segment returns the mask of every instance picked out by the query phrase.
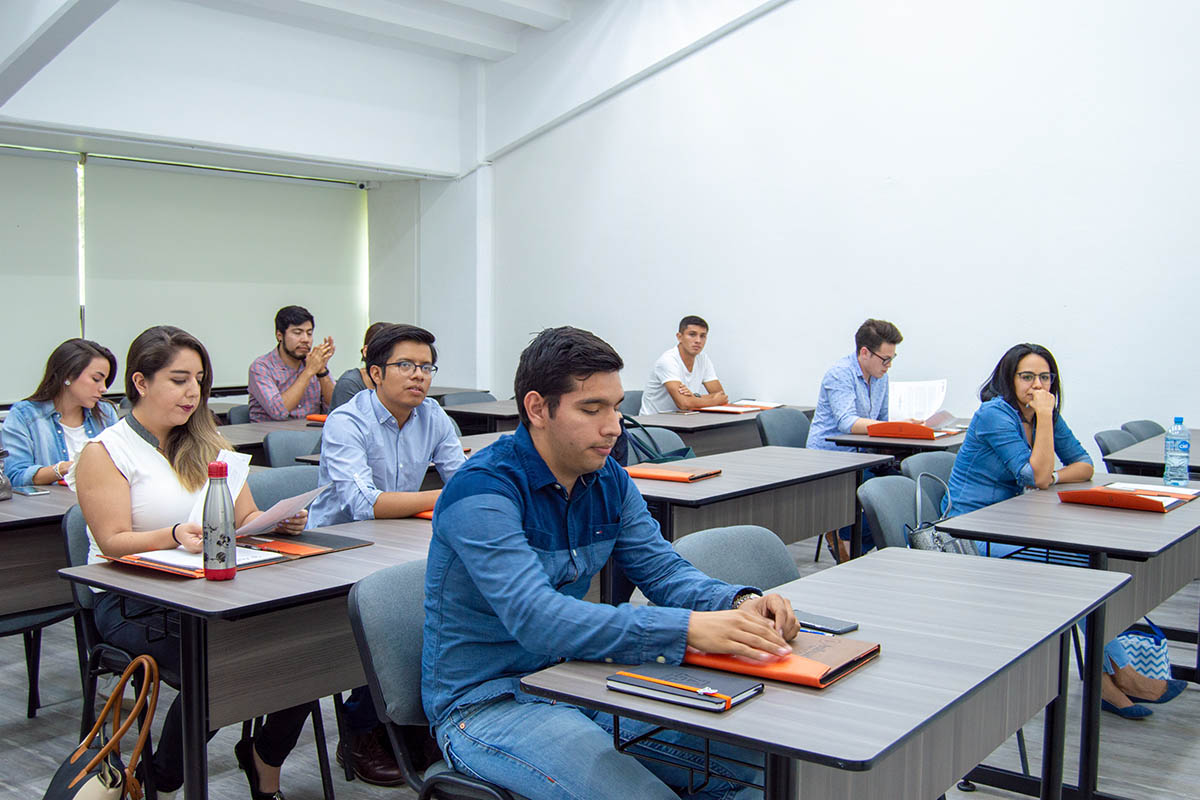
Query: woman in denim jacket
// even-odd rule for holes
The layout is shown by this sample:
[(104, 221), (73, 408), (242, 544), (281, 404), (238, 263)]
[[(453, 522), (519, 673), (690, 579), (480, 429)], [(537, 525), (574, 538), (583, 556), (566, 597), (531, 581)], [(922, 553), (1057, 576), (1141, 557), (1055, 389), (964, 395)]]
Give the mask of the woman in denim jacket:
[[(1009, 348), (979, 392), (983, 405), (975, 412), (955, 462), (943, 506), (950, 505), (949, 516), (955, 516), (1016, 496), (1028, 489), (1046, 489), (1058, 483), (1083, 482), (1092, 479), (1093, 463), (1062, 417), (1062, 383), (1054, 356), (1042, 345), (1023, 343)], [(1136, 703), (1164, 703), (1176, 697), (1186, 685), (1186, 681), (1151, 679), (1136, 672), (1124, 647), (1116, 639), (1104, 647), (1101, 708), (1131, 720), (1148, 717), (1152, 710)], [(991, 544), (986, 554), (1003, 557), (1023, 548), (1018, 546)], [(1056, 456), (1064, 466), (1055, 470)]]
[(116, 360), (110, 350), (95, 342), (74, 337), (60, 344), (48, 358), (41, 383), (30, 397), (13, 405), (2, 426), (3, 447), (10, 452), (4, 463), (4, 473), (14, 486), (49, 484), (64, 478), (85, 443), (105, 428), (117, 422), (117, 415), (112, 405), (102, 399), (102, 394), (110, 386), (116, 371)]

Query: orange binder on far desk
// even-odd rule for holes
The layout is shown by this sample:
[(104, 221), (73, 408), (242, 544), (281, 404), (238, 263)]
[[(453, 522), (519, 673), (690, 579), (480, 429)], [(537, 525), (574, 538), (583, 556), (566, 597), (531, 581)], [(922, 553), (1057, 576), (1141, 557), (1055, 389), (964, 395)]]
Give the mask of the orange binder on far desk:
[(640, 464), (625, 467), (630, 476), (636, 478), (682, 482), (693, 482), (715, 477), (721, 474), (721, 469), (691, 470), (652, 464)]
[(1171, 488), (1137, 484), (1116, 483), (1088, 489), (1059, 491), (1058, 495), (1060, 502), (1105, 506), (1164, 513), (1195, 498), (1196, 491), (1183, 488)]
[(777, 661), (766, 663), (751, 662), (731, 655), (703, 653), (689, 649), (684, 655), (684, 663), (808, 686), (814, 688), (824, 688), (844, 677), (878, 656), (880, 652), (880, 644), (834, 636), (800, 632), (793, 642), (793, 654)]
[(867, 427), (868, 436), (876, 437), (918, 439), (930, 440), (963, 432), (955, 430), (936, 430), (925, 425), (918, 423), (903, 421), (875, 422)]

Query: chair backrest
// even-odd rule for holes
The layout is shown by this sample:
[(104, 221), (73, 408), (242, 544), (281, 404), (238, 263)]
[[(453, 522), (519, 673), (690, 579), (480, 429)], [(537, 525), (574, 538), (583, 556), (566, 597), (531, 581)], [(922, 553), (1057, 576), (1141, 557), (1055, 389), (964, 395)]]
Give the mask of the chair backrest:
[[(911, 479), (900, 474), (873, 478), (860, 485), (857, 490), (857, 495), (870, 524), (874, 541), (878, 547), (891, 546), (907, 548), (908, 544), (905, 526), (915, 526), (917, 521), (915, 511), (916, 483)], [(938, 512), (927, 497), (923, 497), (922, 522), (935, 520)]]
[(1143, 420), (1128, 421), (1120, 426), (1122, 430), (1132, 435), (1137, 442), (1165, 433), (1165, 429), (1159, 424), (1151, 420)]
[(738, 525), (694, 532), (675, 541), (674, 548), (686, 560), (706, 575), (729, 583), (753, 586), (764, 591), (799, 578), (800, 573), (789, 551), (776, 534), (763, 527), (751, 525)]
[(1137, 440), (1132, 434), (1122, 430), (1111, 429), (1098, 432), (1093, 436), (1103, 457), (1116, 451), (1136, 444)]
[[(921, 473), (932, 473), (948, 484), (954, 465), (956, 454), (942, 451), (930, 451), (914, 454), (904, 459), (900, 465), (902, 474), (915, 482)], [(935, 481), (927, 479), (921, 483), (922, 494), (929, 497), (935, 510), (940, 509), (943, 497), (946, 491), (945, 487)]]
[(446, 394), (442, 397), (441, 404), (445, 407), (473, 403), (495, 401), (496, 397), (489, 392), (477, 391)]
[(783, 407), (761, 411), (757, 416), (755, 421), (763, 445), (767, 446), (772, 445), (804, 448), (806, 444), (811, 424), (809, 419), (803, 412), (794, 408)]
[(397, 725), (427, 725), (421, 699), (421, 665), (425, 562), (421, 560), (387, 567), (360, 580), (351, 588), (348, 601), (350, 620), (364, 670), (379, 716)]
[(252, 495), (257, 506), (263, 510), (269, 509), (280, 500), (295, 496), (317, 488), (319, 468), (314, 465), (297, 465), (251, 471), (247, 480)]
[[(86, 565), (88, 560), (89, 542), (85, 521), (79, 505), (71, 507), (63, 517), (61, 522), (68, 564), (73, 567)], [(94, 593), (84, 585), (71, 581), (70, 584), (76, 606), (82, 609), (94, 609)]]
[(250, 422), (250, 413), (248, 404), (242, 404), (231, 407), (227, 413), (227, 419), (229, 424), (242, 424)]
[(288, 430), (270, 431), (262, 441), (269, 466), (274, 467), (294, 466), (296, 456), (320, 453), (321, 433), (320, 428), (311, 430), (295, 431)]
[(447, 416), (455, 432), (456, 436), (461, 438), (462, 434), (461, 429), (458, 423), (454, 418), (447, 415)]
[(640, 411), (642, 399), (644, 392), (641, 390), (627, 390), (619, 407), (619, 411), (623, 414), (634, 416), (638, 415)]
[[(640, 429), (632, 427), (626, 428), (627, 436), (634, 437), (644, 444), (651, 441), (654, 447), (660, 452), (682, 449), (686, 446), (681, 437), (673, 431), (663, 428), (650, 426)], [(632, 465), (641, 462), (640, 454), (637, 449), (631, 444), (628, 449), (628, 464)]]

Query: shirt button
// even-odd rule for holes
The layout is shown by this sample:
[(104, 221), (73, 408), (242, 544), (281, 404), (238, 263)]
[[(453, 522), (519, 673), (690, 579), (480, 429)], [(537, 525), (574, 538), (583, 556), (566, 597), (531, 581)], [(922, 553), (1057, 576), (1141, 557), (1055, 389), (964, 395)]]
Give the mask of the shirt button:
[(660, 655), (655, 659), (657, 663), (665, 663), (666, 660), (664, 656)]
[(607, 657), (603, 660), (607, 663), (613, 663), (613, 659), (611, 657)]
[(460, 722), (459, 725), (460, 730), (465, 730), (465, 723)]
[(577, 557), (577, 551), (578, 550), (572, 549), (572, 555)]
[(562, 490), (562, 486), (556, 482), (555, 487), (558, 490)]

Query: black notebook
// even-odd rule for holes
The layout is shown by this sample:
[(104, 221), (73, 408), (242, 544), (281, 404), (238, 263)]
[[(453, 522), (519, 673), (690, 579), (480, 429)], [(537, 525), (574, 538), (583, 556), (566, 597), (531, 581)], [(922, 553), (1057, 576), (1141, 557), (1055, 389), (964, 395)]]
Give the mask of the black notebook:
[(608, 676), (606, 685), (609, 689), (716, 712), (724, 711), (762, 692), (764, 687), (762, 682), (729, 674), (674, 665), (650, 663), (631, 667)]

